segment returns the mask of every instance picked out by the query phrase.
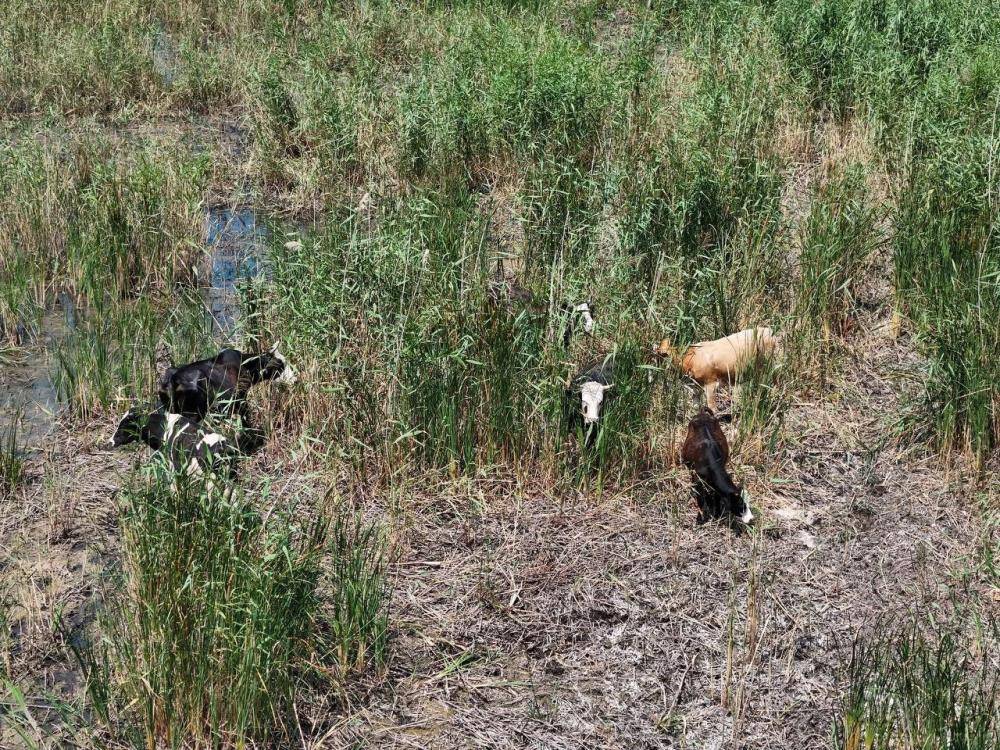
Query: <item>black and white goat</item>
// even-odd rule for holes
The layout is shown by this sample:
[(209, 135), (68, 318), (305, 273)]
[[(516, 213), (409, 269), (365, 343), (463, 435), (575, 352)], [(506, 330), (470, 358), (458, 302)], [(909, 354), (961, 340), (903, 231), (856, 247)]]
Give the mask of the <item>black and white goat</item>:
[(252, 385), (268, 380), (293, 384), (297, 379), (296, 373), (279, 352), (276, 344), (269, 352), (247, 356), (236, 349), (226, 349), (214, 357), (167, 369), (159, 381), (158, 394), (162, 405), (168, 412), (180, 414), (191, 420), (202, 420), (212, 409), (224, 414), (242, 416), (245, 425), (249, 425), (246, 397)]
[(573, 378), (566, 394), (567, 415), (571, 424), (581, 425), (587, 433), (586, 443), (591, 444), (597, 435), (596, 427), (600, 418), (606, 395), (613, 387), (613, 359), (609, 357), (593, 365)]
[(162, 407), (151, 413), (142, 408), (131, 409), (119, 422), (111, 440), (111, 447), (116, 448), (136, 442), (141, 442), (164, 456), (174, 471), (183, 472), (188, 476), (198, 476), (212, 474), (231, 477), (235, 476), (236, 462), (239, 451), (221, 434), (201, 429), (197, 423), (180, 414), (167, 412)]

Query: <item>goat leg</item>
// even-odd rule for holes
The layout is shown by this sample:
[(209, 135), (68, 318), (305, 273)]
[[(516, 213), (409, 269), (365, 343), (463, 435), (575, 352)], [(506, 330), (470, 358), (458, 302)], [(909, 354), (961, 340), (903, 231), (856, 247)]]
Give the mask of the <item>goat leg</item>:
[(718, 381), (713, 381), (706, 384), (704, 387), (706, 398), (706, 405), (715, 413), (717, 410), (716, 392), (718, 387)]

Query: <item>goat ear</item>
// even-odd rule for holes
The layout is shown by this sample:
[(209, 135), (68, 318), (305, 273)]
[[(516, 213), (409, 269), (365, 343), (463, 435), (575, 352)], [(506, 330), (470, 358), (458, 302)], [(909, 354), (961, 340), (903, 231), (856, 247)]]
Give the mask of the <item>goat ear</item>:
[(614, 387), (614, 386), (613, 382), (612, 384), (602, 385), (602, 391), (606, 392)]

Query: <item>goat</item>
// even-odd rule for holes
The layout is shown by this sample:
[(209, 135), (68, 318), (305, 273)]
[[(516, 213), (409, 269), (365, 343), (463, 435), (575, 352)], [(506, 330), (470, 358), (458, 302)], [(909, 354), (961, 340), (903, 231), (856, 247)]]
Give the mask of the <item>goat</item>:
[(571, 305), (562, 302), (560, 309), (563, 315), (562, 342), (564, 348), (568, 348), (578, 324), (586, 335), (592, 335), (596, 324), (593, 315), (595, 306), (588, 300)]
[(269, 352), (256, 355), (245, 355), (235, 349), (226, 349), (214, 357), (167, 369), (159, 380), (158, 395), (161, 403), (168, 412), (180, 414), (192, 420), (201, 421), (213, 407), (219, 407), (224, 414), (237, 414), (243, 419), (244, 425), (249, 425), (249, 416), (246, 404), (246, 394), (254, 384), (267, 380), (289, 383), (295, 383), (298, 377), (275, 346)]
[[(508, 310), (513, 313), (522, 308), (538, 316), (544, 316), (548, 309), (546, 301), (541, 300), (529, 290), (514, 280), (490, 282), (489, 294), (494, 303), (506, 303)], [(557, 307), (560, 318), (560, 339), (564, 348), (568, 347), (578, 327), (587, 335), (593, 334), (596, 324), (594, 317), (595, 306), (588, 299), (573, 304), (562, 302)]]
[(231, 478), (235, 476), (235, 461), (238, 451), (219, 433), (202, 431), (196, 423), (180, 414), (167, 412), (162, 407), (150, 413), (143, 409), (135, 408), (126, 413), (119, 422), (111, 440), (112, 449), (136, 442), (142, 442), (152, 449), (163, 454), (174, 471), (182, 471), (188, 476), (200, 476), (207, 473), (225, 474)]
[(567, 403), (570, 417), (572, 421), (580, 420), (588, 433), (588, 443), (595, 434), (592, 429), (599, 420), (606, 393), (613, 388), (613, 359), (610, 357), (593, 365), (573, 378), (571, 386), (566, 390)]
[(693, 344), (681, 354), (676, 350), (668, 339), (663, 339), (653, 352), (660, 357), (670, 357), (680, 368), (683, 373), (701, 386), (705, 390), (707, 407), (716, 411), (716, 392), (719, 386), (733, 384), (757, 356), (771, 356), (779, 341), (770, 328), (761, 327), (741, 331), (719, 339)]
[(748, 503), (748, 496), (744, 489), (734, 483), (726, 468), (730, 455), (728, 442), (719, 421), (709, 407), (702, 407), (698, 414), (690, 421), (681, 453), (682, 462), (694, 473), (696, 495), (701, 513), (700, 519), (704, 520), (710, 516), (719, 516), (726, 510), (745, 524), (752, 522), (753, 516)]

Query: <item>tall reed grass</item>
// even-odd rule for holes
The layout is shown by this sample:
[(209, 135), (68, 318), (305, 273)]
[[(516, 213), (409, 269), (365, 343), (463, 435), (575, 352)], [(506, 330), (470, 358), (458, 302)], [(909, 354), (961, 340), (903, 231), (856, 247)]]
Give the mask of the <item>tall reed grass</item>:
[(834, 733), (836, 746), (842, 750), (916, 750), (924, 748), (966, 748), (976, 750), (996, 747), (1000, 740), (999, 679), (984, 650), (975, 655), (966, 639), (942, 626), (918, 620), (902, 626), (885, 623), (869, 638), (855, 643), (848, 672), (849, 687)]
[[(87, 419), (125, 399), (149, 397), (164, 353), (180, 363), (205, 354), (211, 338), (195, 296), (205, 196), (233, 158), (246, 194), (322, 220), (297, 249), (272, 232), (272, 274), (244, 290), (251, 338), (286, 341), (307, 381), (278, 416), (314, 452), (369, 486), (411, 471), (475, 474), (500, 467), (585, 484), (634, 479), (670, 456), (688, 403), (675, 373), (654, 369), (648, 351), (664, 335), (680, 346), (758, 324), (788, 330), (807, 376), (828, 370), (857, 312), (856, 290), (872, 250), (884, 240), (892, 247), (891, 297), (907, 318), (926, 364), (920, 425), (936, 447), (990, 458), (1000, 442), (1000, 251), (996, 229), (1000, 32), (991, 3), (848, 0), (730, 0), (636, 4), (484, 3), (164, 2), (14, 1), (0, 30), (0, 160), (0, 335), (12, 344), (19, 325), (33, 331), (60, 291), (78, 301), (81, 320), (53, 354), (58, 389), (74, 417)], [(286, 518), (261, 519), (248, 495), (181, 481), (175, 493), (161, 470), (134, 482), (122, 495), (123, 563), (88, 676), (91, 702), (115, 738), (149, 746), (287, 744), (294, 694), (314, 664), (328, 657), (341, 677), (384, 661), (388, 646), (386, 550), (380, 530), (347, 514), (300, 529)], [(875, 747), (965, 734), (973, 748), (989, 702), (942, 645), (915, 634), (858, 649), (841, 729), (843, 747)], [(787, 178), (808, 154), (798, 135), (829, 122), (870, 127), (878, 156), (822, 181), (810, 196), (796, 270), (786, 196)], [(742, 438), (774, 448), (797, 378), (758, 361), (745, 379), (737, 417)], [(124, 126), (141, 121), (200, 121), (207, 112), (247, 136), (223, 155), (165, 146)], [(593, 442), (570, 427), (566, 385), (585, 364), (614, 356), (615, 381)], [(563, 345), (561, 305), (585, 298), (596, 304), (598, 331)], [(866, 177), (877, 168), (893, 181), (886, 216), (866, 189)], [(492, 292), (513, 278), (534, 297), (525, 304)], [(0, 482), (19, 471), (14, 448), (0, 448)], [(324, 560), (332, 566), (330, 612), (318, 604)], [(173, 67), (167, 76), (156, 62), (163, 48)]]
[(827, 369), (839, 342), (849, 333), (857, 306), (856, 294), (866, 271), (866, 263), (881, 241), (877, 227), (878, 216), (874, 207), (868, 204), (862, 171), (855, 166), (833, 176), (816, 188), (809, 215), (802, 230), (798, 286), (795, 303), (794, 337), (796, 366), (803, 372), (812, 373), (822, 383), (827, 379)]
[(982, 461), (995, 450), (1000, 438), (997, 380), (995, 368), (996, 326), (988, 324), (1000, 311), (1000, 264), (995, 222), (1000, 206), (995, 189), (1000, 133), (995, 126), (1000, 86), (1000, 33), (991, 8), (966, 0), (942, 4), (893, 2), (874, 5), (860, 0), (830, 0), (820, 3), (790, 0), (775, 4), (774, 25), (783, 53), (791, 66), (807, 78), (815, 106), (848, 120), (849, 114), (865, 117), (874, 127), (879, 142), (898, 180), (898, 205), (892, 236), (897, 303), (912, 321), (928, 361), (923, 422), (931, 439), (943, 450), (961, 449)]
[(19, 443), (18, 436), (22, 416), (20, 412), (15, 412), (9, 419), (7, 426), (0, 428), (0, 498), (7, 502), (11, 499), (15, 491), (21, 484), (25, 476), (25, 464), (22, 449)]
[(362, 671), (369, 667), (381, 668), (388, 658), (389, 616), (388, 605), (391, 592), (387, 577), (386, 539), (378, 526), (348, 512), (340, 511), (334, 515), (327, 544), (329, 563), (326, 568), (333, 592), (323, 607), (330, 625), (329, 641), (326, 645), (331, 651), (341, 679)]
[[(789, 237), (781, 204), (785, 169), (795, 157), (786, 136), (809, 119), (865, 120), (897, 181), (898, 205), (889, 217), (897, 304), (911, 319), (928, 359), (925, 423), (938, 446), (986, 456), (997, 446), (996, 381), (988, 359), (995, 290), (996, 141), (997, 31), (986, 8), (969, 0), (936, 5), (856, 0), (730, 0), (710, 4), (656, 3), (595, 36), (599, 16), (556, 3), (525, 7), (493, 2), (474, 7), (375, 4), (339, 7), (302, 1), (280, 9), (248, 0), (224, 12), (214, 5), (132, 8), (113, 1), (82, 15), (46, 4), (52, 29), (20, 5), (0, 64), (13, 110), (36, 111), (44, 99), (62, 113), (241, 104), (252, 137), (246, 159), (259, 189), (344, 215), (362, 186), (381, 195), (377, 227), (352, 223), (355, 245), (386, 241), (399, 252), (426, 254), (429, 277), (413, 256), (393, 267), (386, 252), (374, 269), (392, 300), (378, 310), (380, 320), (404, 316), (410, 327), (386, 327), (365, 346), (407, 351), (399, 336), (424, 336), (408, 300), (431, 300), (433, 287), (451, 295), (440, 307), (439, 326), (468, 317), (482, 277), (494, 271), (480, 260), (455, 265), (454, 251), (478, 244), (473, 254), (514, 237), (518, 247), (501, 247), (505, 267), (552, 304), (574, 295), (599, 296), (614, 330), (656, 328), (682, 343), (793, 315), (810, 320), (813, 368), (828, 357), (853, 304), (850, 289), (882, 222), (861, 191), (862, 175), (838, 178), (813, 197), (804, 237), (801, 287), (785, 275)], [(135, 295), (189, 280), (206, 161), (147, 151), (125, 158), (103, 141), (44, 148), (23, 137), (5, 148), (0, 242), (17, 250), (0, 264), (0, 314), (5, 322), (36, 320), (59, 285), (86, 299)], [(468, 465), (468, 451), (457, 447), (467, 402), (480, 397), (463, 373), (441, 372), (457, 403), (427, 406), (412, 434), (429, 434), (420, 423), (450, 412), (451, 448), (421, 438), (418, 451)], [(425, 355), (451, 368), (471, 352), (463, 332)], [(178, 70), (168, 83), (151, 63), (165, 33)], [(520, 449), (527, 437), (500, 437), (496, 414), (488, 441), (495, 456)], [(388, 422), (401, 420), (402, 389), (394, 389)], [(341, 383), (354, 378), (359, 366), (344, 357)], [(550, 375), (558, 356), (533, 352)], [(68, 88), (66, 78), (92, 84)]]
[(290, 714), (297, 687), (310, 671), (309, 663), (318, 650), (319, 584), (327, 523), (321, 520), (297, 523), (285, 515), (263, 517), (240, 488), (174, 475), (161, 463), (153, 463), (151, 470), (127, 485), (121, 496), (122, 564), (120, 579), (111, 592), (101, 622), (101, 637), (83, 657), (88, 667), (88, 695), (110, 734), (151, 747), (244, 747), (249, 742), (275, 741), (290, 737), (294, 724)]
[(165, 355), (172, 363), (183, 363), (198, 359), (215, 346), (212, 325), (206, 313), (203, 300), (195, 292), (185, 291), (169, 301), (146, 297), (130, 302), (108, 302), (88, 310), (73, 329), (55, 345), (52, 353), (53, 381), (60, 399), (69, 406), (72, 415), (85, 419), (124, 402), (148, 401), (153, 393), (164, 365), (158, 358)]

